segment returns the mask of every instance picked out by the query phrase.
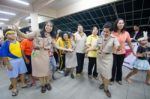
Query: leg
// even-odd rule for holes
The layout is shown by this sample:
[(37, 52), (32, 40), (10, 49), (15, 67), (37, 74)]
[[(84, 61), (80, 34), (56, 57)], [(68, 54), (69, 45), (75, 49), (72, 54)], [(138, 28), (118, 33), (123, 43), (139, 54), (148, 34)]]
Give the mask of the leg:
[(94, 68), (93, 77), (97, 79), (98, 74), (97, 71), (97, 67), (96, 58), (93, 58), (94, 66)]
[(21, 87), (24, 88), (28, 87), (27, 86), (25, 82), (25, 75), (24, 74), (20, 74), (20, 78), (22, 85)]
[(82, 57), (81, 53), (80, 53), (75, 54), (77, 55), (77, 63), (78, 65), (76, 69), (76, 74), (80, 74), (81, 73), (82, 65)]
[(52, 88), (50, 83), (50, 79), (49, 78), (51, 77), (47, 76), (45, 78), (45, 85), (46, 89), (50, 91)]
[(109, 97), (111, 97), (111, 94), (108, 88), (109, 82), (109, 80), (105, 78), (104, 77), (103, 83), (104, 81), (104, 90), (105, 94)]
[(84, 72), (83, 71), (84, 61), (85, 54), (82, 53), (81, 55), (81, 59), (80, 62), (81, 60), (81, 64), (80, 73)]
[(12, 96), (17, 96), (18, 95), (17, 86), (17, 79), (15, 78), (11, 78), (11, 83), (13, 87), (12, 90)]
[(94, 64), (93, 58), (89, 57), (88, 56), (89, 60), (88, 69), (88, 74), (90, 78), (91, 78), (93, 66)]
[(150, 85), (150, 70), (147, 71), (146, 79), (145, 83), (148, 85)]
[(45, 93), (46, 92), (45, 83), (45, 78), (43, 77), (39, 77), (39, 79), (41, 86), (41, 93)]
[(114, 82), (116, 75), (117, 62), (117, 57), (114, 53), (113, 55), (113, 63), (112, 72), (112, 76), (111, 81)]
[(70, 71), (72, 80), (73, 78), (74, 80), (74, 73), (73, 75), (74, 68), (71, 68)]
[[(117, 55), (117, 68), (116, 81), (120, 82), (121, 81), (122, 81), (122, 67), (125, 56), (124, 54), (120, 55)], [(121, 84), (122, 83), (120, 83), (120, 84)]]
[(138, 70), (134, 68), (125, 78), (125, 80), (129, 83), (131, 83), (131, 80), (129, 78), (134, 75), (138, 73)]

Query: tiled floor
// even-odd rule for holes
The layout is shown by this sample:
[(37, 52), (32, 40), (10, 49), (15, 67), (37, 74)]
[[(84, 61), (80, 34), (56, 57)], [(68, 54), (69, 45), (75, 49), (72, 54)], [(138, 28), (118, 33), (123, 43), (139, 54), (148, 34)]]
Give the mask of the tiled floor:
[[(12, 98), (11, 93), (8, 89), (9, 83), (10, 83), (8, 77), (7, 79), (6, 71), (3, 67), (3, 69), (0, 68), (0, 99), (109, 99), (103, 92), (103, 90), (100, 90), (98, 89), (100, 81), (93, 79), (88, 79), (86, 71), (87, 69), (87, 61), (86, 59), (84, 69), (84, 73), (83, 77), (79, 78), (71, 79), (70, 76), (66, 77), (64, 77), (60, 74), (58, 73), (56, 74), (57, 78), (57, 80), (53, 81), (52, 84), (52, 90), (42, 94), (40, 92), (39, 84), (36, 86), (30, 88), (24, 89), (19, 88), (19, 94), (17, 97), (13, 97)], [(111, 99), (150, 99), (150, 86), (148, 86), (144, 84), (145, 76), (146, 76), (145, 72), (138, 72), (140, 73), (133, 77), (132, 76), (133, 83), (131, 84), (126, 83), (123, 79), (123, 85), (119, 85), (116, 83), (115, 83), (109, 87), (112, 94), (112, 95)], [(129, 71), (130, 70), (125, 67), (123, 69), (123, 74), (126, 75)]]

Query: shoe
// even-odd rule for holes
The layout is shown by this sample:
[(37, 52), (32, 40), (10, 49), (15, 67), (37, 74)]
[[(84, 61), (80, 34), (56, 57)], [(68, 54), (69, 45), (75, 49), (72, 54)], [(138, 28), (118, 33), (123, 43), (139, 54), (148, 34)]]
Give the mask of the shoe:
[(88, 75), (88, 78), (91, 79), (92, 79), (92, 75)]
[(52, 88), (51, 85), (52, 84), (46, 84), (45, 87), (49, 92)]
[(96, 76), (93, 76), (94, 79), (98, 80), (100, 79)]
[(16, 91), (12, 91), (12, 96), (17, 96), (18, 94), (18, 90), (14, 90)]
[(78, 73), (77, 72), (76, 77), (81, 77), (81, 75), (82, 74)]
[(122, 81), (118, 81), (116, 82), (120, 85), (122, 85)]
[(46, 90), (45, 86), (42, 86), (41, 89), (41, 93), (45, 93), (46, 91)]
[(73, 80), (74, 78), (74, 74), (72, 74), (70, 75)]
[(99, 89), (104, 89), (104, 84), (101, 84), (99, 87)]
[(27, 84), (22, 84), (21, 88), (27, 88), (28, 87)]
[(12, 84), (10, 84), (8, 89), (10, 90), (14, 88), (13, 87)]
[(104, 90), (104, 91), (106, 95), (106, 96), (111, 97), (111, 94), (109, 90)]
[(110, 85), (113, 85), (114, 83), (114, 81), (112, 81), (111, 80)]

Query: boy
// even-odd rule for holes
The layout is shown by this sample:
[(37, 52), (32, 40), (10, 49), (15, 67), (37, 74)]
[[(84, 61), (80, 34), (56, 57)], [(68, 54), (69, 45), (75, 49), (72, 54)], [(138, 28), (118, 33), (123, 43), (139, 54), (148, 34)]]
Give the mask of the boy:
[(12, 96), (16, 96), (18, 95), (17, 84), (17, 78), (20, 74), (20, 78), (22, 83), (22, 88), (23, 88), (27, 87), (24, 81), (24, 75), (27, 71), (23, 58), (22, 58), (23, 56), (21, 52), (21, 50), (20, 43), (17, 41), (16, 40), (17, 36), (15, 32), (16, 31), (14, 31), (10, 29), (8, 29), (7, 31), (6, 29), (5, 35), (7, 39), (6, 42), (5, 40), (1, 48), (2, 52), (2, 56), (4, 61), (4, 63), (8, 70), (7, 73), (8, 71), (8, 76), (10, 79), (12, 86)]

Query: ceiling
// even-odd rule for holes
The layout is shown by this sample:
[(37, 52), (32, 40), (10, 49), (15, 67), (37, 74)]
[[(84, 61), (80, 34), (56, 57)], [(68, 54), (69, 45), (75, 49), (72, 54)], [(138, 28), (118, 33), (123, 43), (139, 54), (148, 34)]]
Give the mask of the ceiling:
[(0, 0), (0, 9), (1, 11), (5, 11), (9, 12), (16, 13), (16, 16), (12, 16), (3, 14), (0, 13), (0, 18), (7, 18), (11, 21), (5, 22), (7, 24), (11, 24), (19, 18), (24, 18), (24, 19), (28, 16), (29, 16), (31, 12), (38, 12), (38, 14), (42, 16), (51, 17), (55, 18), (55, 16), (50, 13), (53, 11), (55, 11), (69, 5), (73, 3), (78, 2), (78, 0), (20, 0), (23, 1), (30, 3), (30, 5), (29, 6), (20, 4), (17, 3), (12, 0)]
[(135, 23), (141, 26), (142, 28), (150, 30), (150, 11), (149, 0), (123, 0), (118, 2), (117, 2), (101, 6), (84, 11), (70, 15), (66, 16), (56, 19), (53, 20), (54, 23), (57, 29), (58, 28), (67, 31), (76, 31), (77, 24), (81, 23), (84, 27), (85, 31), (91, 31), (92, 26), (96, 25), (97, 26), (101, 29), (105, 22), (109, 21), (113, 23), (117, 18), (121, 18), (125, 19), (125, 20), (127, 27), (127, 28), (131, 29)]

